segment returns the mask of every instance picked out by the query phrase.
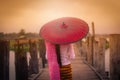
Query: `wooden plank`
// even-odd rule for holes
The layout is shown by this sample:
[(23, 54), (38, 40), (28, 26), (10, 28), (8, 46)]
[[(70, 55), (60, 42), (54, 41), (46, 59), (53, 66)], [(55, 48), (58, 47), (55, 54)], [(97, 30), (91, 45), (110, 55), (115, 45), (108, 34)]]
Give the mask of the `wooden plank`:
[(97, 59), (98, 57), (97, 62), (97, 70), (101, 75), (105, 75), (105, 48), (106, 40), (103, 38), (99, 38), (98, 48)]

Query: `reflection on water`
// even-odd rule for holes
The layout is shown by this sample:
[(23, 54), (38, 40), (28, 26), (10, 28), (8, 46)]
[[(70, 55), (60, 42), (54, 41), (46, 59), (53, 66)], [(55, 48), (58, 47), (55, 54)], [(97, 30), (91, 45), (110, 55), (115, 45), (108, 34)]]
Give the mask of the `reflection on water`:
[(10, 58), (9, 63), (10, 63), (9, 66), (9, 80), (15, 80), (15, 53), (12, 51), (10, 51), (10, 56), (9, 60)]
[(105, 72), (108, 72), (107, 76), (108, 75), (109, 78), (110, 76), (110, 49), (107, 49), (105, 52)]
[(109, 73), (110, 69), (110, 49), (107, 49), (105, 53), (105, 71), (108, 71)]
[(31, 57), (29, 52), (27, 52), (26, 56), (27, 54), (27, 61), (29, 67), (29, 62)]

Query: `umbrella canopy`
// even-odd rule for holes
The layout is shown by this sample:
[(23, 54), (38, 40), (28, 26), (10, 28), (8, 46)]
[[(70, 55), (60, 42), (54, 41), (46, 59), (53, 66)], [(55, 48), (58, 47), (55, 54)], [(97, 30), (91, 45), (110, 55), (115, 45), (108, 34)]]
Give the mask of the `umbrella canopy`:
[(88, 24), (82, 20), (77, 18), (69, 17), (65, 17), (57, 19), (56, 19), (47, 23), (44, 25), (43, 26), (40, 31), (40, 33), (41, 37), (42, 37), (46, 40), (56, 44), (62, 44), (71, 43), (79, 40), (86, 36), (86, 35), (88, 32), (89, 31)]

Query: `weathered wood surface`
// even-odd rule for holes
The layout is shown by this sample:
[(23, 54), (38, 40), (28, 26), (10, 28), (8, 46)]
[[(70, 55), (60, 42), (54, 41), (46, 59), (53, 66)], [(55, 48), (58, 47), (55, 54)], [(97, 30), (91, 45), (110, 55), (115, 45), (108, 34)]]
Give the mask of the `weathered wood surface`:
[(45, 68), (45, 65), (47, 61), (45, 56), (46, 54), (46, 50), (45, 43), (43, 39), (40, 39), (39, 42), (39, 51), (40, 57), (42, 60), (42, 67)]
[[(16, 80), (27, 80), (28, 78), (28, 69), (27, 60), (26, 53), (24, 49), (24, 45), (23, 44), (19, 44), (19, 41), (17, 41), (17, 45), (15, 47), (16, 51), (15, 49), (15, 66), (16, 76)], [(16, 47), (17, 47), (17, 48), (16, 49)]]
[(94, 58), (93, 53), (93, 38), (90, 34), (88, 38), (87, 36), (87, 62), (92, 65), (93, 65), (93, 56)]
[(9, 80), (9, 42), (8, 41), (4, 41), (0, 40), (0, 80)]
[(110, 80), (120, 80), (120, 34), (113, 34), (111, 35), (110, 36)]
[(100, 80), (94, 71), (87, 65), (82, 61), (85, 59), (81, 59), (83, 58), (79, 56), (81, 55), (76, 53), (76, 57), (72, 62), (73, 78), (73, 80)]
[(99, 39), (98, 43), (94, 43), (94, 47), (95, 45), (94, 50), (95, 50), (94, 55), (94, 66), (98, 72), (102, 75), (105, 75), (105, 46), (106, 42), (105, 38), (99, 38)]
[(87, 41), (83, 42), (82, 43), (82, 53), (84, 50), (84, 55), (86, 53), (87, 54), (86, 57), (87, 62), (92, 66), (103, 76), (105, 76), (105, 51), (106, 39), (102, 37), (97, 38), (98, 41), (94, 40), (95, 41), (91, 41), (93, 40), (92, 36), (88, 36), (90, 37), (87, 37)]

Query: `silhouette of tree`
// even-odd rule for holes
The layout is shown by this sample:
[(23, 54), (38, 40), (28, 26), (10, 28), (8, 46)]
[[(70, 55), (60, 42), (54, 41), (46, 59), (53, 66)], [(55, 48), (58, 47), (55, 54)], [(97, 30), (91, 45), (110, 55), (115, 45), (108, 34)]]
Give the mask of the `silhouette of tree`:
[(3, 38), (4, 34), (3, 32), (0, 32), (0, 38)]
[(25, 35), (25, 30), (23, 29), (21, 29), (19, 33), (20, 37), (22, 35)]

